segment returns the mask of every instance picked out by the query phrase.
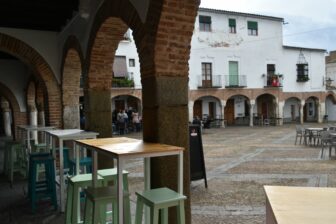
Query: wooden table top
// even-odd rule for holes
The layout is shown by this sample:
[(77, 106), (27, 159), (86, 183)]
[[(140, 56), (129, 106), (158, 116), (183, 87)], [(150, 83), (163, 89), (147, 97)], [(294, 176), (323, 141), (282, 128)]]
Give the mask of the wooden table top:
[(336, 224), (336, 214), (335, 210), (336, 206), (336, 188), (299, 187), (272, 186), (265, 186), (264, 188), (268, 199), (275, 217), (278, 224)]
[(168, 153), (177, 154), (185, 149), (182, 147), (175, 146), (157, 143), (153, 143), (145, 142), (142, 140), (135, 139), (124, 137), (119, 137), (117, 138), (101, 138), (97, 139), (77, 140), (76, 142), (84, 146), (88, 146), (93, 148), (99, 152), (105, 152), (116, 156), (139, 155), (152, 154), (159, 153), (157, 154), (164, 153)]

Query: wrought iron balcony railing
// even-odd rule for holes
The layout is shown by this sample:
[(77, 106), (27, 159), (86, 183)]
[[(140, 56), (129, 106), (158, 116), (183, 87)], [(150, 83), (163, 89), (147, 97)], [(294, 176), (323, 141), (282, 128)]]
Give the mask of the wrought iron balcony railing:
[(225, 75), (225, 88), (237, 88), (246, 87), (247, 85), (246, 79), (246, 75)]
[(204, 76), (200, 75), (197, 76), (198, 84), (197, 82), (198, 88), (221, 88), (222, 86), (222, 76), (220, 75), (213, 75), (207, 79), (204, 79)]

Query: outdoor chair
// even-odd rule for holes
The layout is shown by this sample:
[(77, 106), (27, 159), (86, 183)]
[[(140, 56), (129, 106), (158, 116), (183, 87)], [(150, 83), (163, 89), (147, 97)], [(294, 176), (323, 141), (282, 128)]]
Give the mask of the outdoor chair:
[(304, 136), (305, 132), (304, 128), (300, 125), (296, 125), (296, 130), (295, 145), (296, 145), (298, 137), (299, 138), (300, 138), (299, 142), (301, 145), (302, 139)]
[(330, 136), (328, 131), (322, 131), (320, 132), (321, 144), (321, 148), (322, 146), (321, 153), (321, 158), (322, 160), (323, 156), (324, 149), (329, 148), (329, 159), (331, 156), (331, 146), (332, 140)]

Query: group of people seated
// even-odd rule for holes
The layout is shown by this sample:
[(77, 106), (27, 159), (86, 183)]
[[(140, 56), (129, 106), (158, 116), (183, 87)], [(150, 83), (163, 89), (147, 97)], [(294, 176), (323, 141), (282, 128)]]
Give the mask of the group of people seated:
[(118, 134), (122, 135), (131, 131), (134, 131), (139, 132), (141, 128), (141, 117), (137, 111), (138, 110), (132, 109), (131, 107), (124, 110), (122, 109), (118, 110), (120, 111), (114, 110), (112, 113), (112, 121), (116, 128)]

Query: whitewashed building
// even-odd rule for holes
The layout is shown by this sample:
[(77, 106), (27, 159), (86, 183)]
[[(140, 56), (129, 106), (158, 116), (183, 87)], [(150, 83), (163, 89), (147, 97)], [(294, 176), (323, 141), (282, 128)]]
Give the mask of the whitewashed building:
[[(194, 33), (192, 37), (189, 65), (189, 119), (191, 120), (195, 117), (225, 120), (227, 124), (243, 125), (278, 124), (285, 122), (302, 122), (309, 121), (322, 122), (325, 115), (330, 114), (335, 97), (331, 91), (326, 90), (325, 50), (316, 48), (303, 48), (295, 46), (283, 46), (283, 18), (211, 9), (200, 8), (196, 19)], [(139, 105), (141, 100), (140, 66), (132, 38), (120, 43), (117, 53), (124, 63), (125, 74), (130, 74), (134, 79), (134, 86), (127, 92), (125, 88), (113, 92), (114, 108), (126, 107), (135, 103), (128, 103), (130, 96), (136, 97)], [(124, 99), (124, 106), (115, 106), (123, 103), (114, 101)], [(115, 71), (121, 70), (116, 66)]]

